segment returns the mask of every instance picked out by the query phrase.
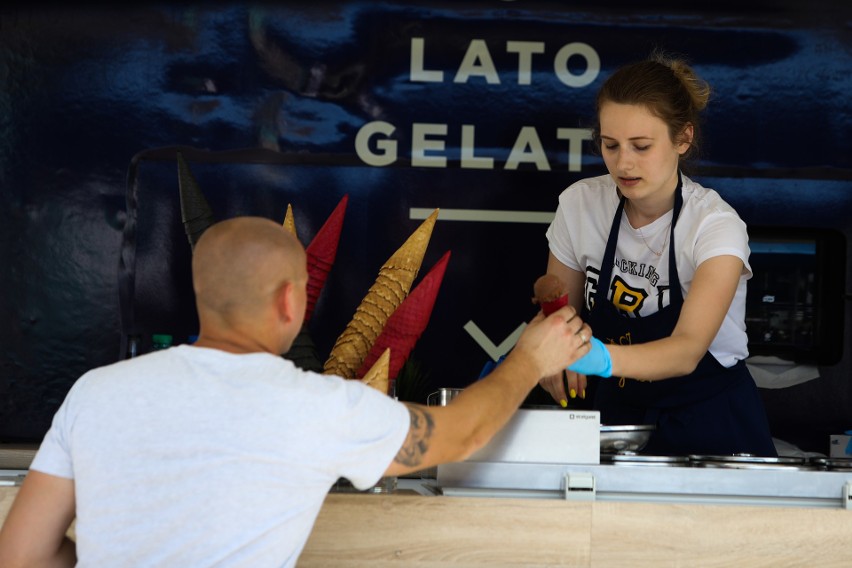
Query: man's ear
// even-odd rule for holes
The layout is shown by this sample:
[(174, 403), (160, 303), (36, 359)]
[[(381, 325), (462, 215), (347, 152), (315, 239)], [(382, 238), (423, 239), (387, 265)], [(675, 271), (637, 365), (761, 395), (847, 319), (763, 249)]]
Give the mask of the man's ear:
[(277, 312), (279, 318), (286, 322), (289, 322), (295, 319), (295, 310), (294, 295), (295, 289), (293, 283), (289, 282), (284, 282), (277, 290), (275, 298), (275, 304)]

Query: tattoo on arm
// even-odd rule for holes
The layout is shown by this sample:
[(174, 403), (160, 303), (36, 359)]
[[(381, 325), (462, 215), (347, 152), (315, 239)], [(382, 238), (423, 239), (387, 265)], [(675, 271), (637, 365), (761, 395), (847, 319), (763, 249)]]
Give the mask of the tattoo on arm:
[(397, 462), (408, 467), (416, 467), (423, 463), (423, 456), (428, 450), (434, 426), (433, 417), (427, 408), (423, 407), (408, 406), (410, 417), (410, 426), (408, 434), (405, 441), (394, 459)]

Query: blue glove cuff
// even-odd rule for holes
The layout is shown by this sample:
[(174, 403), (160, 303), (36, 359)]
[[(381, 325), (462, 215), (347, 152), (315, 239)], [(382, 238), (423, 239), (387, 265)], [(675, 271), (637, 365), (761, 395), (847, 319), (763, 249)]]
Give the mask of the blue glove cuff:
[(591, 349), (588, 353), (568, 367), (568, 370), (586, 375), (594, 375), (607, 378), (612, 376), (612, 362), (610, 354), (602, 342), (593, 336), (589, 342)]

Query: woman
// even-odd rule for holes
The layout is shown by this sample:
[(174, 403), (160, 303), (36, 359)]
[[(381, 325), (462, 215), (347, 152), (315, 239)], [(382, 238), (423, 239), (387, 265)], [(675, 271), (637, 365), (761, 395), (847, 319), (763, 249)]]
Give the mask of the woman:
[[(601, 87), (596, 103), (599, 124), (596, 135), (609, 175), (582, 180), (568, 187), (560, 196), (555, 218), (547, 232), (550, 251), (547, 270), (567, 284), (570, 299), (593, 329), (594, 356), (571, 367), (577, 372), (606, 377), (596, 381), (595, 403), (604, 424), (656, 424), (656, 429), (644, 452), (657, 455), (725, 455), (740, 453), (776, 456), (760, 396), (743, 360), (748, 356), (744, 317), (747, 280), (750, 276), (746, 227), (735, 211), (714, 191), (703, 187), (680, 173), (681, 162), (697, 150), (700, 112), (706, 107), (710, 89), (684, 62), (654, 54), (650, 59), (618, 69)], [(561, 375), (541, 380), (540, 384), (555, 400), (564, 402), (566, 395)], [(570, 396), (586, 396), (586, 375), (570, 371), (566, 372)]]

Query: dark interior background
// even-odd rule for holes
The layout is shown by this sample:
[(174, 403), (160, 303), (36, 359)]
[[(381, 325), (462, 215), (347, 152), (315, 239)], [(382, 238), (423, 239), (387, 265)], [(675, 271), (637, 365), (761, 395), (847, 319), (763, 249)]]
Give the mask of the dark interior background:
[[(609, 72), (658, 48), (685, 55), (715, 90), (705, 118), (705, 144), (689, 175), (720, 192), (752, 227), (833, 229), (847, 241), (852, 230), (852, 9), (848, 2), (645, 2), (641, 11), (632, 3), (493, 1), (453, 2), (325, 2), (172, 4), (84, 5), (21, 4), (0, 8), (0, 425), (0, 441), (39, 441), (71, 384), (87, 369), (119, 360), (127, 334), (172, 333), (180, 343), (196, 332), (188, 262), (192, 253), (181, 223), (176, 153), (182, 151), (218, 219), (249, 213), (283, 221), (288, 203), (293, 205), (299, 237), (307, 245), (344, 194), (350, 196), (338, 257), (309, 328), (323, 361), (382, 265), (418, 225), (411, 208), (554, 212), (559, 191), (577, 179), (605, 172), (589, 144), (583, 142), (579, 168), (569, 169), (568, 141), (558, 139), (557, 128), (585, 128), (592, 124), (594, 94)], [(423, 392), (471, 383), (489, 356), (463, 328), (471, 320), (497, 345), (532, 315), (531, 284), (546, 266), (545, 224), (438, 221), (420, 275), (449, 249), (452, 255), (430, 324), (411, 356)], [(762, 389), (774, 435), (812, 451), (828, 452), (828, 435), (852, 428), (852, 369), (848, 246), (846, 254), (826, 262), (825, 272), (838, 286), (822, 303), (843, 314), (841, 359), (820, 366), (820, 378), (785, 389)], [(589, 45), (600, 58), (600, 74), (586, 87), (567, 87), (554, 72), (554, 54), (572, 41)], [(368, 166), (354, 148), (361, 127), (377, 119), (393, 125), (398, 158), (386, 166)], [(445, 149), (426, 153), (448, 158), (444, 167), (412, 167), (412, 129), (418, 123), (446, 124)], [(501, 82), (490, 85), (481, 74), (460, 82), (452, 81), (473, 39), (484, 41)], [(522, 128), (534, 127), (550, 169), (528, 158), (514, 170), (505, 166)], [(530, 85), (519, 84), (518, 57), (506, 50), (508, 41), (542, 42), (546, 50), (533, 58)], [(411, 81), (411, 38), (424, 38), (423, 67), (444, 72), (443, 82)], [(475, 125), (475, 155), (493, 157), (493, 169), (470, 169), (461, 162), (463, 125)], [(579, 76), (587, 63), (573, 56), (566, 69)]]

